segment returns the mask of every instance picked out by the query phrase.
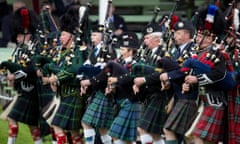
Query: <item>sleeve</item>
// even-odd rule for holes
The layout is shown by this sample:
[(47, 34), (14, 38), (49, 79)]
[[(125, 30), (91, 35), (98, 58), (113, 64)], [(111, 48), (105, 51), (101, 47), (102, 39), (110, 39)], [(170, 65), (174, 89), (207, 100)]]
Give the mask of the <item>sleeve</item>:
[(216, 65), (215, 63), (215, 67), (211, 69), (211, 71), (207, 73), (204, 73), (197, 75), (198, 81), (200, 86), (210, 84), (212, 84), (224, 79), (226, 75), (227, 70), (226, 66), (225, 61), (222, 56), (221, 58), (220, 56), (220, 60)]

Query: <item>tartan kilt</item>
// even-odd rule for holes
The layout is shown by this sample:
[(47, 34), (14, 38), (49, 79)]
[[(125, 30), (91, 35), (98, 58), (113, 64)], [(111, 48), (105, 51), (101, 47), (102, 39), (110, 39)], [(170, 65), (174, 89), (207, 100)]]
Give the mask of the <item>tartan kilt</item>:
[(61, 100), (60, 105), (53, 119), (52, 124), (53, 125), (57, 126), (65, 130), (79, 130), (81, 127), (81, 118), (85, 107), (84, 98), (78, 95), (73, 95), (69, 96), (61, 97)]
[(96, 92), (92, 101), (88, 106), (83, 116), (82, 121), (82, 122), (96, 128), (110, 128), (111, 125), (114, 118), (114, 109), (112, 101), (108, 98), (100, 91), (100, 90)]
[(236, 139), (236, 143), (240, 143), (240, 96), (239, 94), (236, 98), (235, 103), (235, 116), (234, 114), (235, 129)]
[[(50, 85), (42, 85), (39, 81), (38, 85), (39, 83), (39, 107), (40, 111), (42, 111), (43, 107), (50, 103), (53, 98), (55, 94), (51, 89)], [(45, 119), (43, 118), (41, 113), (40, 114), (40, 128), (41, 136), (45, 136), (49, 134), (50, 134), (50, 127), (47, 123)]]
[(160, 92), (152, 95), (151, 97), (147, 98), (147, 102), (143, 105), (143, 109), (141, 115), (141, 117), (139, 123), (139, 127), (143, 129), (149, 133), (159, 134), (163, 134), (163, 126), (165, 122), (167, 117), (167, 113), (166, 112), (165, 107), (168, 103), (166, 96), (166, 95)]
[(50, 103), (52, 99), (55, 95), (55, 94), (51, 89), (50, 85), (44, 85), (40, 84), (39, 87), (39, 92), (38, 90), (39, 94), (38, 93), (39, 97), (39, 105), (40, 109), (44, 108), (48, 103), (49, 105), (49, 101)]
[(141, 103), (137, 102), (132, 103), (132, 102), (127, 99), (123, 99), (116, 102), (119, 103), (120, 107), (120, 109), (110, 128), (109, 133), (109, 135), (115, 138), (117, 138), (124, 141), (135, 141), (137, 138), (137, 131), (138, 121), (140, 117), (141, 105)]
[(22, 91), (20, 96), (18, 98), (15, 104), (8, 115), (8, 117), (9, 117), (19, 122), (21, 122), (28, 125), (37, 126), (39, 121), (39, 110), (38, 97), (37, 92), (35, 87), (32, 91), (28, 92)]
[(224, 134), (224, 116), (225, 106), (218, 107), (214, 107), (209, 105), (205, 105), (203, 113), (195, 127), (193, 133), (194, 136), (200, 137), (207, 141), (212, 142), (216, 142), (216, 143), (223, 140)]
[(173, 109), (167, 119), (165, 125), (164, 123), (164, 128), (168, 129), (174, 132), (175, 133), (182, 135), (186, 134), (185, 133), (190, 127), (193, 121), (195, 116), (196, 116), (198, 107), (197, 108), (196, 102), (195, 100), (179, 99), (175, 105)]
[(235, 124), (234, 119), (235, 107), (234, 109), (235, 105), (235, 99), (237, 96), (238, 91), (237, 88), (234, 89), (228, 92), (228, 114), (227, 112), (228, 118), (227, 116), (228, 120), (227, 122), (228, 126), (226, 130), (225, 136), (228, 137), (228, 144), (235, 144), (236, 142)]

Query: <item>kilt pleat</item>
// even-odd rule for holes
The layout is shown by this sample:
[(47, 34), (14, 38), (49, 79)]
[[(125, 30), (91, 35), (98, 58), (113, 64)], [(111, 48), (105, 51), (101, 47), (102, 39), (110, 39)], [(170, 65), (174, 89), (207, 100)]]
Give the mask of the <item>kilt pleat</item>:
[(121, 100), (119, 113), (118, 114), (114, 120), (111, 126), (109, 131), (109, 135), (115, 138), (117, 138), (124, 141), (135, 141), (137, 138), (137, 129), (139, 118), (140, 118), (141, 104), (137, 102), (133, 103), (128, 100), (129, 99), (123, 99), (125, 100)]
[(235, 111), (234, 109), (235, 105), (234, 107), (235, 99), (236, 97), (238, 92), (237, 89), (238, 88), (234, 89), (228, 92), (228, 114), (227, 112), (228, 118), (227, 116), (228, 120), (228, 123), (227, 121), (228, 126), (226, 130), (228, 131), (224, 134), (227, 136), (228, 136), (228, 143), (231, 144), (235, 144), (236, 142), (235, 124), (234, 119), (234, 115)]
[(50, 85), (41, 85), (40, 83), (39, 90), (39, 105), (41, 110), (44, 106), (46, 106), (50, 101), (51, 103), (51, 101), (55, 94), (51, 89)]
[(111, 125), (114, 118), (114, 109), (112, 101), (104, 95), (101, 91), (97, 91), (92, 101), (87, 108), (83, 116), (82, 121), (83, 122), (87, 124), (96, 128), (110, 128)]
[[(51, 89), (50, 85), (42, 85), (42, 84), (39, 80), (38, 87), (39, 102), (39, 106), (40, 112), (41, 112), (44, 107), (52, 100), (55, 94)], [(47, 135), (50, 134), (50, 127), (46, 121), (42, 116), (42, 113), (40, 113), (40, 128), (41, 135), (42, 137)]]
[(61, 98), (61, 102), (59, 107), (53, 119), (52, 124), (53, 125), (57, 126), (65, 130), (79, 130), (81, 127), (81, 114), (84, 110), (84, 104), (83, 97), (77, 96), (69, 96)]
[(139, 127), (145, 130), (150, 133), (161, 134), (163, 133), (163, 126), (166, 120), (167, 116), (167, 115), (165, 108), (166, 104), (167, 106), (167, 101), (165, 95), (160, 95), (163, 93), (157, 93), (153, 95), (149, 98), (148, 103), (146, 103), (143, 107), (144, 110), (141, 116), (139, 123)]
[(205, 105), (203, 113), (193, 132), (193, 135), (199, 137), (200, 137), (207, 141), (211, 142), (215, 142), (222, 141), (224, 136), (223, 134), (224, 132), (224, 106), (218, 107), (214, 107), (209, 105)]
[(168, 117), (165, 124), (164, 123), (164, 128), (168, 129), (178, 134), (184, 135), (185, 133), (191, 125), (197, 113), (197, 106), (195, 101), (191, 100), (179, 99)]
[(235, 114), (234, 118), (235, 126), (236, 142), (236, 143), (240, 143), (240, 98), (239, 94), (236, 98), (235, 103)]
[(20, 96), (18, 98), (15, 104), (8, 115), (8, 117), (9, 117), (19, 122), (21, 122), (25, 124), (36, 126), (38, 125), (39, 116), (38, 99), (36, 91), (36, 89), (35, 89), (30, 92), (22, 92)]

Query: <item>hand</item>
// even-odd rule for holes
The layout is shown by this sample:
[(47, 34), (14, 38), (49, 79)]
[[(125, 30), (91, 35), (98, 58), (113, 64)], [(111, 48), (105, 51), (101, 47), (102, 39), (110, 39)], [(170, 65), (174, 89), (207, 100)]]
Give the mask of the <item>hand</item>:
[(50, 83), (50, 86), (53, 92), (56, 92), (57, 90), (57, 83), (55, 81), (54, 83)]
[(37, 71), (37, 75), (38, 77), (42, 77), (43, 75), (41, 70), (39, 68)]
[(14, 87), (14, 81), (15, 75), (13, 74), (8, 74), (7, 77), (7, 82), (8, 86)]
[(88, 86), (81, 86), (80, 90), (80, 94), (81, 96), (85, 94), (86, 94)]
[(53, 76), (49, 77), (48, 81), (49, 79), (49, 83), (56, 83), (57, 81), (57, 76), (55, 75), (51, 75)]
[(123, 30), (122, 29), (119, 29), (115, 30), (114, 34), (117, 36), (120, 36), (123, 32)]
[(7, 76), (7, 80), (12, 81), (15, 79), (15, 75), (13, 74), (8, 74)]
[(190, 89), (190, 84), (189, 84), (185, 82), (184, 84), (183, 82), (182, 89), (182, 93), (188, 92)]
[(191, 75), (187, 75), (185, 78), (185, 82), (189, 84), (194, 84), (198, 82), (198, 80), (196, 76)]
[(84, 79), (86, 80), (81, 80), (80, 83), (80, 85), (85, 87), (86, 86), (87, 87), (91, 85), (91, 83), (89, 79)]
[(167, 81), (161, 81), (161, 91), (166, 90), (168, 90), (171, 86), (171, 84), (169, 80), (165, 80)]
[(111, 84), (117, 83), (118, 80), (117, 77), (109, 77), (108, 80), (108, 85), (113, 85)]
[(139, 87), (145, 83), (146, 81), (144, 77), (136, 77), (134, 80), (134, 84), (138, 87)]
[(160, 80), (164, 82), (169, 80), (168, 74), (166, 73), (162, 73), (159, 78), (160, 78)]
[(49, 84), (50, 83), (49, 78), (50, 77), (42, 77), (43, 86), (44, 85)]
[(106, 96), (112, 92), (112, 88), (109, 86), (108, 85), (105, 89), (105, 96)]
[(138, 92), (139, 94), (139, 90), (140, 91), (138, 86), (134, 84), (133, 87), (133, 89), (135, 96)]

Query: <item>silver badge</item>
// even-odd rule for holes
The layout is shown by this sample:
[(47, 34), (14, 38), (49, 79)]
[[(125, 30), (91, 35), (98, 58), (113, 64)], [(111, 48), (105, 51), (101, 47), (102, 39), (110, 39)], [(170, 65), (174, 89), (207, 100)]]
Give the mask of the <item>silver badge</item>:
[(123, 44), (124, 46), (128, 46), (129, 45), (129, 41), (124, 41)]
[(147, 34), (148, 33), (152, 33), (153, 32), (153, 28), (151, 27), (150, 27), (146, 29)]
[(179, 22), (178, 25), (179, 28), (183, 28), (184, 27), (184, 23), (183, 22)]

